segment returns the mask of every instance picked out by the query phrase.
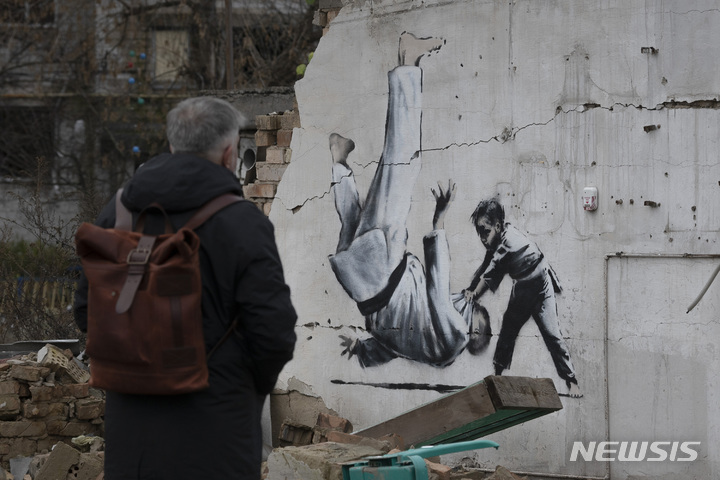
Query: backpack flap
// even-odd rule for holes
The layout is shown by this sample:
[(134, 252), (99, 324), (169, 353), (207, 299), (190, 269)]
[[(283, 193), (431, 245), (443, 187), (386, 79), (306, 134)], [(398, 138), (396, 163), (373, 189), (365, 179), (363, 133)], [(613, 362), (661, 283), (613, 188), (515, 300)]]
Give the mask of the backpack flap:
[[(138, 231), (131, 231), (132, 217), (122, 204), (118, 191), (116, 206), (117, 225), (111, 230), (87, 223), (83, 224), (76, 234), (76, 245), (88, 283), (88, 333), (86, 350), (91, 360), (91, 386), (112, 391), (134, 394), (174, 394), (194, 392), (208, 387), (208, 377), (201, 311), (202, 287), (199, 253), (201, 240), (193, 230), (220, 209), (241, 200), (238, 196), (228, 194), (219, 196), (198, 210), (184, 227), (174, 233), (167, 233), (171, 228), (166, 214), (166, 234), (146, 235)], [(233, 326), (215, 348), (230, 335)], [(142, 226), (142, 212), (138, 222)]]
[(137, 247), (132, 249), (128, 254), (126, 261), (127, 267), (127, 278), (118, 298), (116, 305), (116, 313), (121, 314), (126, 312), (132, 304), (136, 293), (143, 278), (148, 265), (156, 237), (143, 235), (138, 242)]
[[(200, 390), (208, 386), (201, 308), (202, 285), (199, 263), (200, 240), (193, 231), (184, 228), (175, 233), (151, 236), (129, 231), (103, 228), (83, 223), (76, 235), (77, 248), (88, 283), (88, 334), (86, 350), (91, 360), (91, 384), (96, 387), (123, 393), (146, 394), (176, 394)], [(144, 244), (145, 237), (151, 240)]]

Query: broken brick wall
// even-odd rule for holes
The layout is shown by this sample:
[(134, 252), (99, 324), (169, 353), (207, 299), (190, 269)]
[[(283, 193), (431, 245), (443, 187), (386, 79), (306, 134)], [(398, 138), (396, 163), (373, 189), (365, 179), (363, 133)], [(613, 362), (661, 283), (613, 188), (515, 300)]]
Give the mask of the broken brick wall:
[(290, 146), (294, 128), (300, 128), (300, 116), (296, 109), (283, 112), (255, 116), (255, 123), (257, 130), (255, 134), (256, 156), (252, 181), (247, 183), (243, 187), (244, 196), (255, 203), (265, 214), (269, 215), (278, 185), (291, 159), (292, 152)]
[[(301, 127), (300, 114), (297, 103), (294, 102), (293, 108), (280, 112), (267, 113), (255, 116), (255, 123), (256, 131), (254, 136), (256, 161), (254, 167), (245, 181), (243, 188), (244, 196), (255, 203), (266, 215), (270, 213), (279, 183), (292, 158), (292, 151), (291, 147), (293, 129)], [(341, 2), (334, 0), (322, 0), (319, 4), (312, 23), (323, 28), (323, 35), (328, 33), (331, 23), (337, 16), (342, 6)], [(243, 106), (237, 105), (242, 110)]]
[(55, 377), (50, 368), (39, 365), (31, 360), (11, 360), (0, 364), (0, 465), (7, 470), (10, 458), (21, 457), (29, 457), (39, 453), (46, 453), (58, 442), (70, 443), (72, 438), (84, 435), (102, 436), (104, 424), (104, 392), (90, 387), (88, 383), (70, 383)]

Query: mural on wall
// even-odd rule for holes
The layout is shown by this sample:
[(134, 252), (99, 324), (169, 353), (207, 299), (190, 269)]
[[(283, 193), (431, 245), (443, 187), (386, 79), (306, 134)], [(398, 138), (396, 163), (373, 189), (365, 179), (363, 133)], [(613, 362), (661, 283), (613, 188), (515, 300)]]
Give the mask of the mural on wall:
[(560, 333), (555, 300), (559, 284), (539, 249), (515, 228), (505, 222), (502, 206), (495, 200), (481, 202), (472, 217), (473, 224), (487, 250), (485, 258), (466, 291), (450, 294), (450, 252), (444, 228), (445, 216), (455, 197), (455, 185), (452, 180), (431, 189), (435, 202), (432, 230), (423, 237), (424, 265), (417, 256), (407, 251), (408, 232), (406, 226), (411, 204), (411, 195), (421, 167), (422, 71), (419, 60), (440, 50), (445, 41), (437, 38), (418, 38), (408, 32), (400, 36), (398, 55), (399, 65), (388, 73), (389, 92), (383, 152), (365, 200), (361, 203), (352, 170), (347, 161), (355, 146), (353, 141), (336, 133), (330, 134), (329, 143), (332, 160), (332, 192), (341, 227), (336, 253), (330, 256), (330, 264), (340, 284), (356, 303), (365, 320), (368, 338), (341, 336), (342, 356), (356, 357), (362, 367), (382, 365), (396, 358), (404, 358), (438, 367), (448, 366), (465, 350), (476, 356), (486, 350), (492, 334), (487, 310), (477, 302), (487, 290), (495, 291), (506, 274), (514, 280), (513, 290), (503, 321), (494, 359), (496, 375), (510, 367), (516, 339), (521, 328), (531, 316), (536, 321), (561, 377), (566, 381), (569, 396), (581, 396), (567, 349)]
[(555, 295), (562, 292), (557, 276), (538, 247), (516, 228), (505, 220), (504, 208), (495, 197), (480, 202), (470, 218), (486, 251), (483, 262), (474, 275), (471, 284), (464, 292), (469, 302), (476, 301), (489, 290), (495, 292), (506, 275), (513, 279), (513, 286), (503, 319), (493, 359), (495, 374), (499, 375), (510, 367), (518, 334), (527, 321), (532, 317), (537, 325), (559, 375), (566, 383), (567, 391), (566, 395), (577, 398), (582, 396), (568, 350), (560, 330)]

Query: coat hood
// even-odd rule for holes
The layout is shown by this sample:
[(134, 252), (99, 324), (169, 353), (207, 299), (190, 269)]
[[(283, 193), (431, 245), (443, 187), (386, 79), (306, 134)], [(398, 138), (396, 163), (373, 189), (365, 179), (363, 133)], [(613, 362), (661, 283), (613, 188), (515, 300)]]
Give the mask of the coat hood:
[(153, 158), (139, 167), (135, 174), (125, 186), (122, 196), (123, 204), (132, 211), (139, 211), (156, 201), (168, 212), (182, 212), (198, 208), (219, 195), (226, 193), (234, 193), (242, 196), (242, 188), (237, 178), (227, 168), (191, 154), (182, 153), (178, 154), (165, 153)]

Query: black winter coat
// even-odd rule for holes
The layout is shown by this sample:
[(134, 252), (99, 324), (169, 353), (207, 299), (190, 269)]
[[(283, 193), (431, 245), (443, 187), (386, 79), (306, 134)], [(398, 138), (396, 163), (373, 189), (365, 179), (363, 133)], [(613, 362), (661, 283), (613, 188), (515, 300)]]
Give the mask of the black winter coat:
[[(138, 396), (107, 392), (105, 420), (105, 479), (256, 479), (260, 478), (261, 440), (260, 416), (265, 397), (272, 389), (282, 368), (292, 357), (296, 336), (294, 330), (296, 315), (290, 299), (275, 241), (273, 226), (253, 203), (244, 201), (227, 206), (195, 230), (201, 241), (200, 257), (203, 285), (202, 307), (206, 350), (210, 350), (224, 334), (235, 318), (239, 319), (238, 331), (214, 353), (209, 362), (210, 388), (198, 393), (170, 396)], [(201, 206), (222, 193), (243, 193), (234, 176), (225, 168), (189, 154), (163, 154), (142, 165), (124, 188), (121, 201), (135, 215), (154, 201), (165, 207), (176, 230)], [(87, 280), (82, 277), (75, 299), (75, 319), (81, 331), (87, 328)], [(96, 224), (108, 228), (115, 224), (114, 198), (99, 215)], [(146, 233), (161, 233), (162, 219), (150, 217), (146, 223)]]

